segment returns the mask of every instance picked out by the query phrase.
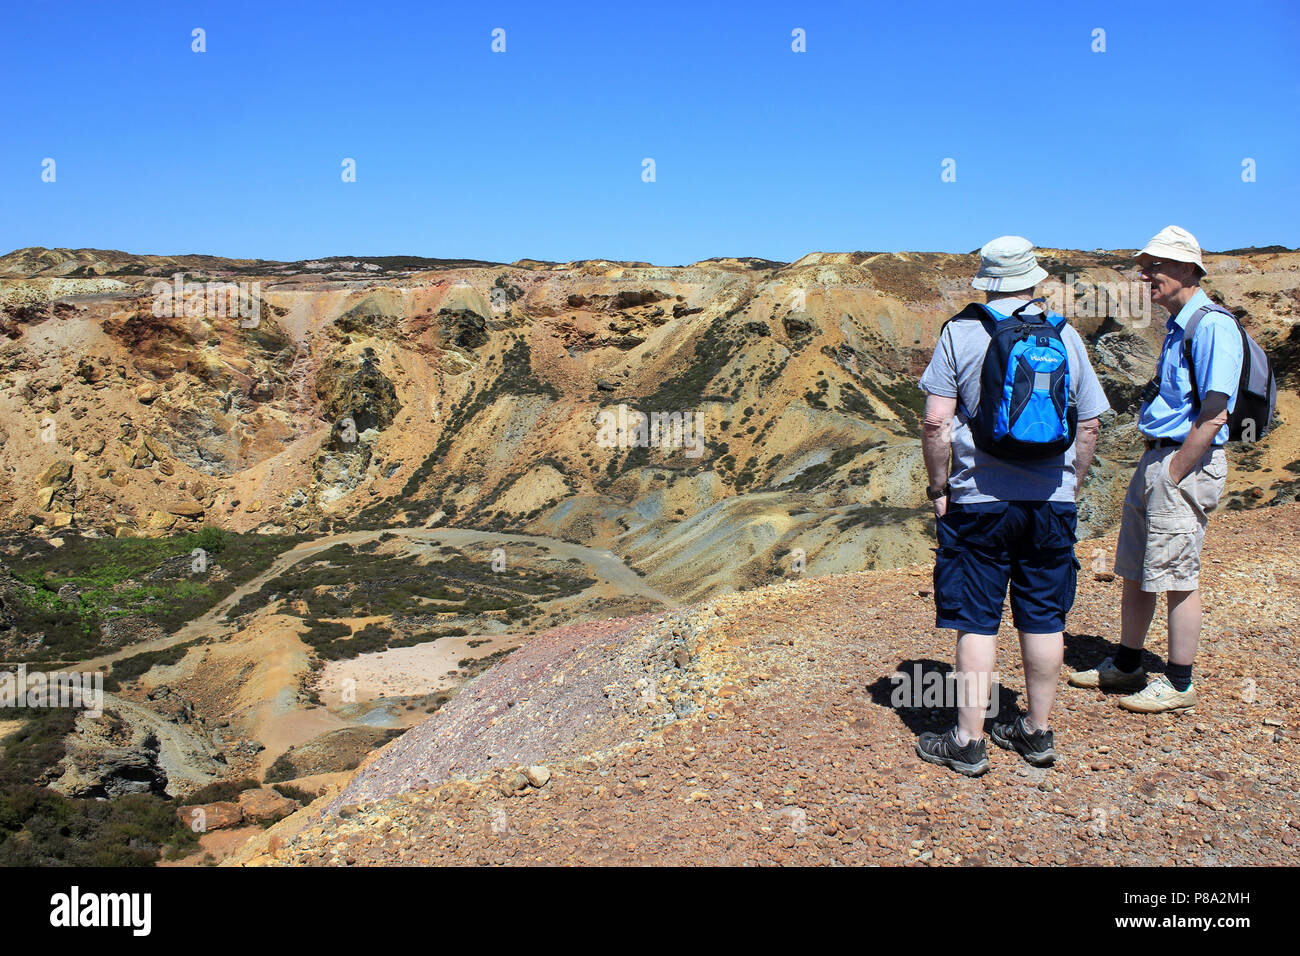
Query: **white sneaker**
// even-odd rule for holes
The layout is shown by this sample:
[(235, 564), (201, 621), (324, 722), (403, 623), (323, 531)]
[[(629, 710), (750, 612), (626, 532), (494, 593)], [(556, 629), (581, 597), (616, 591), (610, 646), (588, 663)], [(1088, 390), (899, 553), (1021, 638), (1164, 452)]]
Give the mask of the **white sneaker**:
[(1125, 672), (1115, 666), (1113, 657), (1106, 657), (1096, 668), (1072, 673), (1068, 677), (1068, 684), (1078, 687), (1107, 690), (1139, 690), (1147, 685), (1147, 676), (1145, 670), (1140, 664), (1134, 672)]
[(1175, 689), (1164, 674), (1157, 674), (1142, 691), (1120, 699), (1119, 706), (1127, 710), (1140, 713), (1154, 713), (1169, 712), (1173, 713), (1192, 712), (1198, 702), (1195, 684), (1189, 685), (1187, 691), (1181, 692)]

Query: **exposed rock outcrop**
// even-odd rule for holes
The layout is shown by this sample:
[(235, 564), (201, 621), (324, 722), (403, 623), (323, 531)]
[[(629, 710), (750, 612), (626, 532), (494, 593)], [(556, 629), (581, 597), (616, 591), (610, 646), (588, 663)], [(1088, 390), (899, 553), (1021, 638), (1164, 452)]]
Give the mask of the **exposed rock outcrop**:
[(65, 740), (65, 753), (49, 786), (72, 797), (113, 797), (131, 793), (184, 794), (224, 775), (224, 759), (194, 715), (192, 706), (169, 690), (149, 706), (128, 701), (115, 694), (104, 693), (102, 714), (78, 713), (74, 732)]
[[(316, 390), (328, 421), (332, 422), (330, 445), (336, 451), (355, 450), (356, 436), (369, 429), (382, 430), (390, 424), (400, 407), (393, 384), (380, 369), (378, 358), (372, 348), (366, 347), (356, 360), (339, 355), (325, 364), (316, 380)], [(351, 420), (351, 430), (346, 423)]]

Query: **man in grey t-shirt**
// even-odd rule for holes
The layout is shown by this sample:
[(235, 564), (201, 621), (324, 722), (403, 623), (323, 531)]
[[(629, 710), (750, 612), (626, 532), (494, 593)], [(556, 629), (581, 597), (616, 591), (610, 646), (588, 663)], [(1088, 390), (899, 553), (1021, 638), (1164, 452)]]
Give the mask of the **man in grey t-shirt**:
[[(947, 322), (919, 386), (928, 394), (922, 444), (938, 529), (935, 575), (936, 627), (957, 629), (958, 724), (943, 734), (923, 733), (916, 746), (921, 758), (975, 776), (989, 769), (982, 729), (990, 699), (1003, 601), (1010, 584), (1010, 604), (1020, 639), (1027, 685), (1028, 715), (992, 726), (993, 741), (1039, 766), (1055, 759), (1049, 719), (1062, 664), (1064, 618), (1073, 603), (1077, 576), (1075, 503), (1083, 475), (1091, 464), (1099, 431), (1099, 416), (1110, 408), (1077, 331), (1064, 323), (1058, 329), (1066, 354), (1068, 399), (1077, 414), (1076, 440), (1060, 454), (1035, 460), (1008, 460), (977, 447), (971, 423), (981, 405), (981, 373), (992, 336), (984, 321), (966, 319)], [(1048, 276), (1034, 258), (1030, 242), (1020, 237), (1000, 237), (981, 249), (981, 267), (971, 286), (985, 293), (989, 321), (1042, 313), (1033, 289)]]

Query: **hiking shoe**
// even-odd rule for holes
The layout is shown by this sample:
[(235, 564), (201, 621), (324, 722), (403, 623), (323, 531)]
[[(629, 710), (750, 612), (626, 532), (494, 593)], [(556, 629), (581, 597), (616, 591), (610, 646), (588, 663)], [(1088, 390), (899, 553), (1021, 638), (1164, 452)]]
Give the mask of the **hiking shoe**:
[(1106, 657), (1096, 668), (1071, 673), (1068, 678), (1068, 684), (1077, 687), (1107, 690), (1139, 690), (1146, 686), (1147, 678), (1145, 670), (1140, 664), (1134, 672), (1125, 672), (1115, 666), (1113, 657)]
[(1122, 698), (1118, 702), (1120, 707), (1130, 711), (1141, 713), (1154, 713), (1169, 712), (1173, 713), (1192, 712), (1198, 702), (1195, 684), (1190, 685), (1186, 692), (1180, 692), (1175, 689), (1164, 674), (1157, 674), (1142, 691)]
[(982, 737), (964, 746), (959, 745), (956, 739), (955, 727), (942, 734), (927, 732), (921, 735), (916, 744), (916, 753), (925, 761), (946, 766), (959, 773), (969, 776), (978, 776), (988, 771), (989, 767), (985, 742)]
[(991, 731), (991, 737), (996, 744), (1004, 749), (1017, 751), (1029, 764), (1036, 766), (1051, 765), (1055, 761), (1054, 738), (1052, 731), (1039, 731), (1029, 732), (1025, 724), (1025, 719), (1023, 715), (1010, 722), (994, 722)]

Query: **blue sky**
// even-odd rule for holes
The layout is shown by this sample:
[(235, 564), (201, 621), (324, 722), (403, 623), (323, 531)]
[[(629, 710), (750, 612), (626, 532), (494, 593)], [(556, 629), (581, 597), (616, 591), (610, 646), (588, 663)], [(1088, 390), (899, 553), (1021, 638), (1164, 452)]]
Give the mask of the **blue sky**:
[[(1207, 250), (1300, 241), (1300, 4), (1291, 3), (706, 3), (121, 3), (28, 1), (6, 7), (0, 61), (6, 94), (0, 104), (0, 251), (35, 245), (280, 259), (395, 254), (492, 259), (635, 259), (670, 265), (730, 254), (789, 260), (816, 250), (971, 250), (996, 234), (1021, 233), (1043, 246), (1135, 248), (1168, 222), (1193, 230)], [(356, 159), (356, 183), (341, 182), (342, 159)], [(806, 30), (807, 53), (791, 51), (793, 29)], [(505, 29), (506, 53), (491, 52), (491, 31)], [(195, 27), (206, 30), (206, 53), (190, 50)], [(642, 182), (642, 159), (655, 159), (656, 182)], [(41, 182), (42, 161), (55, 159), (56, 182)], [(946, 158), (956, 160), (956, 182), (940, 181)], [(1106, 52), (1091, 52), (1095, 28), (1105, 29)], [(1256, 162), (1256, 182), (1241, 181), (1245, 158)]]

